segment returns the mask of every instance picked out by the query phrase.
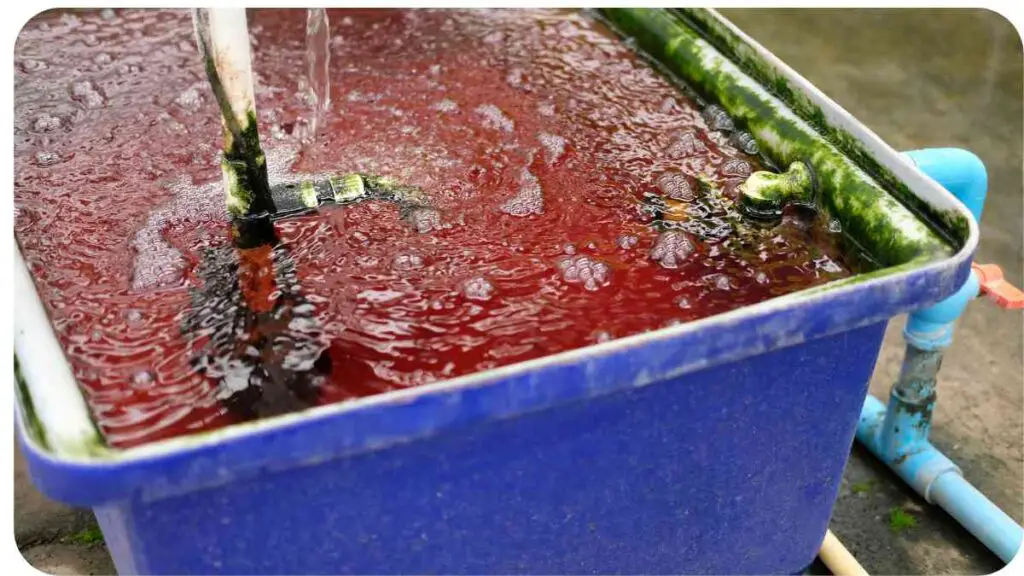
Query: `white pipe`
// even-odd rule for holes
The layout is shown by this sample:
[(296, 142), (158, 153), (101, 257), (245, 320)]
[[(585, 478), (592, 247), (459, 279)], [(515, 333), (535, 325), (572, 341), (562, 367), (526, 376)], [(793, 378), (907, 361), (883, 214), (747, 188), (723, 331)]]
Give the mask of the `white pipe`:
[(819, 557), (823, 562), (835, 576), (868, 576), (868, 574), (852, 555), (841, 543), (831, 531), (827, 530), (823, 543), (819, 552)]
[(235, 120), (243, 131), (247, 127), (249, 114), (255, 111), (254, 83), (252, 75), (250, 41), (245, 8), (213, 8), (205, 10), (209, 28), (209, 51)]

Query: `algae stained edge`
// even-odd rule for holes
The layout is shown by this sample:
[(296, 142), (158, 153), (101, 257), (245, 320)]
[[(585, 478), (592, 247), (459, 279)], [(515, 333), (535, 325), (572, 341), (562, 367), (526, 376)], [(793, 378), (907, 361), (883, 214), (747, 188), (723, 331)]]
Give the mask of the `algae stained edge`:
[(962, 245), (968, 240), (970, 224), (962, 213), (954, 209), (941, 209), (933, 206), (912, 192), (908, 186), (890, 169), (882, 165), (855, 136), (830, 122), (825, 113), (808, 95), (792, 87), (789, 79), (746, 42), (732, 29), (736, 27), (721, 15), (711, 10), (694, 8), (673, 9), (723, 53), (739, 65), (743, 71), (758, 81), (784, 102), (798, 116), (813, 126), (821, 135), (864, 169), (888, 191), (913, 210), (936, 222), (954, 241)]
[(704, 96), (720, 105), (755, 137), (763, 152), (779, 165), (786, 166), (798, 161), (806, 162), (814, 169), (819, 187), (820, 206), (841, 224), (845, 238), (884, 268), (914, 261), (939, 259), (952, 256), (955, 249), (841, 151), (789, 108), (786, 103), (771, 94), (678, 17), (666, 9), (603, 9), (599, 12), (620, 33), (635, 39), (639, 48), (661, 63)]

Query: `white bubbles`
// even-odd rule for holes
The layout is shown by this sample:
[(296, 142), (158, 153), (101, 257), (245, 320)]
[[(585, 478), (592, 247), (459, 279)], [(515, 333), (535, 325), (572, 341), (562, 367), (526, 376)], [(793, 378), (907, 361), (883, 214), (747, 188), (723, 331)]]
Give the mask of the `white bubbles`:
[(48, 68), (48, 64), (42, 60), (28, 59), (18, 60), (18, 67), (24, 72), (34, 72), (44, 70)]
[(843, 272), (843, 268), (826, 255), (818, 259), (813, 260), (813, 264), (816, 270), (830, 274), (838, 274)]
[(617, 245), (620, 249), (625, 250), (629, 250), (633, 248), (638, 244), (639, 240), (638, 236), (632, 235), (622, 235), (617, 238)]
[(36, 152), (35, 159), (35, 163), (41, 167), (47, 167), (55, 165), (62, 161), (62, 157), (57, 153), (45, 151)]
[(759, 271), (755, 276), (755, 280), (758, 284), (765, 285), (769, 284), (771, 280), (767, 274), (763, 271)]
[(105, 8), (101, 10), (100, 15), (104, 20), (111, 20), (117, 17), (115, 10), (110, 8)]
[(542, 215), (544, 206), (543, 191), (537, 178), (527, 169), (522, 170), (519, 181), (519, 188), (516, 194), (501, 206), (501, 210), (507, 214), (514, 216)]
[(422, 234), (443, 228), (440, 212), (430, 207), (417, 207), (409, 212), (407, 216), (407, 220), (417, 232)]
[(131, 384), (134, 389), (139, 390), (147, 390), (153, 388), (156, 383), (156, 379), (152, 372), (148, 370), (142, 370), (133, 374)]
[(96, 55), (93, 60), (95, 64), (102, 65), (106, 65), (112, 63), (112, 57), (107, 52), (103, 52)]
[(546, 133), (541, 133), (538, 138), (544, 148), (544, 155), (545, 163), (550, 166), (557, 162), (565, 154), (566, 140), (562, 137), (557, 135)]
[(421, 268), (424, 266), (424, 258), (417, 253), (397, 254), (392, 261), (392, 268), (399, 271), (406, 271)]
[(526, 86), (526, 78), (525, 71), (520, 68), (512, 68), (506, 75), (506, 81), (511, 88), (521, 89)]
[(446, 98), (436, 103), (431, 106), (431, 109), (445, 113), (450, 113), (455, 112), (459, 110), (459, 105), (454, 101), (450, 99)]
[(463, 293), (466, 298), (479, 301), (486, 301), (491, 299), (495, 290), (493, 285), (484, 277), (476, 277), (466, 281), (463, 285)]
[(514, 130), (514, 123), (501, 109), (494, 105), (490, 104), (487, 104), (476, 107), (475, 112), (482, 117), (482, 122), (484, 126), (490, 129), (499, 130), (503, 132), (509, 133)]
[(688, 177), (682, 173), (677, 171), (667, 171), (658, 176), (655, 183), (661, 192), (670, 199), (687, 202), (693, 201), (696, 196)]
[(226, 218), (226, 210), (219, 181), (200, 187), (192, 186), (183, 180), (171, 186), (176, 195), (172, 201), (152, 213), (146, 223), (136, 234), (132, 242), (136, 255), (134, 263), (132, 284), (134, 290), (143, 290), (166, 285), (180, 281), (185, 264), (182, 254), (164, 239), (163, 232), (165, 228), (187, 221), (194, 222)]
[(189, 112), (195, 112), (199, 110), (203, 102), (203, 98), (195, 85), (179, 94), (174, 101), (178, 106)]
[(655, 244), (650, 253), (650, 258), (664, 268), (675, 269), (685, 263), (696, 250), (696, 245), (686, 232), (679, 230), (670, 230), (661, 233), (656, 240)]
[(830, 233), (837, 234), (842, 233), (842, 226), (840, 222), (836, 219), (830, 219), (827, 225), (827, 229)]
[(45, 113), (36, 116), (33, 122), (33, 129), (38, 132), (51, 132), (61, 128), (62, 123), (61, 118)]
[(719, 291), (731, 291), (734, 287), (733, 282), (731, 278), (725, 274), (719, 273), (713, 273), (707, 275), (702, 278), (702, 282), (712, 288)]
[(550, 102), (540, 102), (537, 107), (537, 110), (540, 115), (547, 117), (551, 117), (555, 116), (556, 110), (555, 105)]
[(743, 160), (737, 159), (731, 159), (723, 163), (721, 170), (722, 173), (728, 176), (743, 178), (749, 177), (751, 173), (751, 167), (749, 163)]
[(613, 336), (609, 332), (602, 330), (596, 332), (592, 335), (592, 339), (597, 343), (602, 343), (607, 342), (613, 339)]
[(693, 305), (690, 299), (684, 296), (680, 297), (677, 303), (678, 308), (683, 309), (690, 309)]
[(702, 115), (706, 123), (711, 130), (720, 131), (731, 131), (735, 129), (733, 121), (721, 107), (716, 105), (708, 105), (705, 109)]
[(745, 153), (751, 155), (757, 155), (759, 152), (759, 146), (755, 138), (749, 132), (739, 132), (734, 135), (733, 141), (737, 147)]
[(562, 258), (557, 265), (565, 282), (572, 284), (582, 284), (587, 291), (595, 291), (602, 287), (607, 286), (610, 282), (610, 267), (602, 261), (585, 256), (571, 256)]
[(125, 312), (125, 317), (129, 324), (137, 326), (143, 323), (143, 315), (141, 311), (137, 309), (130, 309)]
[(97, 109), (106, 105), (106, 98), (91, 81), (80, 81), (72, 84), (71, 93), (73, 99), (87, 109)]
[(694, 132), (684, 132), (676, 137), (669, 146), (667, 150), (669, 157), (677, 159), (706, 154), (708, 150), (706, 146), (698, 137)]

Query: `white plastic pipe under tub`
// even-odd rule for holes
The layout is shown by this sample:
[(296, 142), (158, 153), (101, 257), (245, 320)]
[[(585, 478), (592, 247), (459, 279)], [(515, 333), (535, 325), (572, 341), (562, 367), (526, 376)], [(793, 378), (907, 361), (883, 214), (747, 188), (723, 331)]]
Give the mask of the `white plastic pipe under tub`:
[(841, 543), (835, 535), (828, 529), (819, 553), (819, 557), (823, 562), (835, 576), (868, 576), (868, 574), (852, 555)]

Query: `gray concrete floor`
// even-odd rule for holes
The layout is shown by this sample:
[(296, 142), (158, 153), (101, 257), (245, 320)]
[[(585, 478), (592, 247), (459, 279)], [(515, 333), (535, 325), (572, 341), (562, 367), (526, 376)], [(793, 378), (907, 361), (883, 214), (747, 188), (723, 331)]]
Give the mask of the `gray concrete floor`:
[[(1024, 209), (1022, 83), (1022, 49), (1020, 36), (1008, 22), (992, 12), (977, 10), (724, 10), (727, 15), (899, 150), (951, 145), (970, 149), (980, 156), (989, 168), (990, 186), (977, 261), (1001, 264), (1010, 281), (1024, 286), (1024, 257), (1022, 253)], [(964, 469), (964, 475), (1020, 523), (1024, 514), (1022, 475), (1024, 317), (979, 301), (970, 307), (959, 325), (955, 343), (943, 365), (932, 441)], [(1001, 564), (945, 514), (930, 507), (856, 445), (846, 469), (844, 484), (833, 516), (833, 530), (871, 574), (978, 574), (996, 571)], [(32, 564), (51, 574), (107, 574), (114, 569), (101, 545), (77, 543), (73, 537), (94, 522), (88, 512), (70, 510), (45, 500), (31, 487), (18, 454), (16, 464), (15, 507), (16, 541)], [(902, 357), (901, 318), (891, 323), (871, 386), (871, 392), (884, 400)], [(895, 534), (888, 529), (888, 512), (897, 505), (917, 518), (918, 527)]]

